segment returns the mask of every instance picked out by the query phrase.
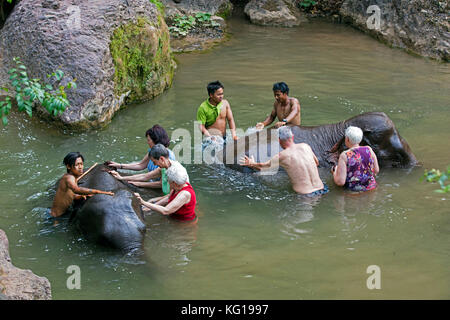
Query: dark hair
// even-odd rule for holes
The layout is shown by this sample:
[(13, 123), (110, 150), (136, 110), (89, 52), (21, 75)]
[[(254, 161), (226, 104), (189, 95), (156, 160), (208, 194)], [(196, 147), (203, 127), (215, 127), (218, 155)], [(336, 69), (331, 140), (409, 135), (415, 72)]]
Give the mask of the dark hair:
[(170, 145), (170, 140), (167, 133), (164, 128), (157, 124), (151, 128), (147, 130), (145, 136), (150, 136), (150, 137), (153, 141), (156, 144), (160, 144), (159, 143), (167, 147)]
[(283, 93), (289, 94), (289, 89), (288, 85), (284, 82), (278, 82), (273, 85), (273, 91), (278, 91), (278, 90), (282, 92)]
[(207, 86), (208, 95), (214, 94), (219, 88), (225, 89), (224, 88), (224, 86), (218, 81), (213, 81), (215, 82), (210, 82)]
[[(68, 164), (71, 168), (72, 167), (74, 166), (77, 159), (81, 157), (84, 163), (84, 158), (80, 152), (70, 152), (65, 156), (63, 160), (63, 163), (66, 167)], [(68, 170), (67, 170), (68, 172), (70, 171)]]
[(150, 154), (149, 154), (151, 158), (153, 158), (157, 160), (159, 160), (161, 156), (166, 157), (164, 158), (169, 158), (169, 154), (168, 150), (164, 145), (160, 144), (156, 144), (153, 148), (151, 148)]

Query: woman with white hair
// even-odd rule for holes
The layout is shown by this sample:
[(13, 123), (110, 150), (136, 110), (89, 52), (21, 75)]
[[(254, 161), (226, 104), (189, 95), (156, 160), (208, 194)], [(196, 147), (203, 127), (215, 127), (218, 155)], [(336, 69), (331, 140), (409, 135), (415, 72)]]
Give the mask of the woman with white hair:
[(339, 186), (343, 186), (353, 191), (367, 191), (375, 189), (377, 185), (375, 178), (375, 175), (379, 173), (379, 168), (377, 158), (371, 147), (359, 145), (363, 137), (363, 133), (361, 129), (357, 127), (351, 126), (345, 130), (345, 144), (349, 149), (341, 153), (337, 166), (332, 168), (332, 172), (335, 183)]
[(188, 221), (196, 220), (195, 208), (196, 202), (196, 196), (194, 191), (188, 180), (188, 175), (186, 169), (178, 162), (173, 161), (170, 167), (166, 170), (167, 179), (170, 185), (171, 190), (169, 195), (160, 199), (155, 203), (144, 201), (138, 193), (135, 193), (135, 195), (143, 206), (160, 213), (164, 215), (168, 215), (179, 220)]

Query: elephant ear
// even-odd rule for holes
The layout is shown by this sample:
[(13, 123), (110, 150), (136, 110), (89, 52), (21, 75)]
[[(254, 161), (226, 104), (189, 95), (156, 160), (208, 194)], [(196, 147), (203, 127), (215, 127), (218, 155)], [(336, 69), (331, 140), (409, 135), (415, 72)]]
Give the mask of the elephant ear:
[(371, 146), (371, 145), (369, 137), (372, 133), (372, 131), (367, 129), (365, 130), (363, 130), (363, 137), (362, 141), (360, 145), (362, 145)]
[(345, 140), (345, 136), (344, 136), (339, 140), (337, 141), (335, 145), (333, 145), (333, 147), (327, 152), (332, 153), (340, 153), (341, 149), (344, 149), (340, 147), (344, 144)]
[(345, 142), (345, 136), (336, 142), (336, 143), (328, 152), (327, 150), (328, 155), (327, 159), (330, 164), (335, 165), (338, 163), (340, 153), (343, 151), (343, 145)]

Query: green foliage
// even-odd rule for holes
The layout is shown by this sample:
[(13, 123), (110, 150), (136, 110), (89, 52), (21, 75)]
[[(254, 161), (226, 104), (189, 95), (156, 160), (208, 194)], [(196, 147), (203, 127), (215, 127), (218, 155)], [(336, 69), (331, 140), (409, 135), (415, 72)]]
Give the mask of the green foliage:
[(197, 26), (204, 27), (217, 27), (221, 25), (216, 22), (211, 20), (211, 14), (202, 12), (198, 12), (195, 16), (189, 16), (185, 15), (181, 16), (177, 14), (174, 19), (172, 24), (169, 28), (172, 35), (179, 36), (186, 36), (190, 30)]
[(159, 94), (161, 90), (171, 83), (174, 71), (174, 66), (170, 49), (169, 33), (165, 24), (160, 22), (160, 25), (154, 25), (146, 18), (142, 17), (138, 17), (136, 23), (131, 23), (125, 24), (114, 30), (110, 44), (110, 51), (114, 62), (115, 70), (115, 93), (119, 95), (129, 91), (130, 93), (128, 97), (129, 101), (139, 101), (150, 98)]
[(150, 0), (151, 3), (155, 4), (155, 5), (160, 13), (160, 14), (164, 16), (164, 5), (161, 1), (157, 0)]
[[(65, 86), (60, 84), (64, 76), (63, 71), (58, 70), (46, 76), (50, 82), (55, 83), (42, 85), (39, 79), (30, 79), (28, 75), (26, 66), (22, 63), (18, 57), (12, 58), (16, 64), (16, 68), (11, 68), (8, 72), (12, 87), (14, 88), (16, 93), (14, 97), (20, 112), (26, 112), (31, 118), (34, 103), (39, 102), (51, 115), (56, 116), (63, 112), (70, 105), (64, 89), (76, 89), (75, 79)], [(3, 125), (7, 125), (8, 121), (7, 116), (10, 112), (13, 102), (9, 96), (6, 96), (5, 100), (0, 101), (0, 116), (2, 119)], [(0, 88), (0, 91), (8, 92), (8, 88)], [(53, 88), (56, 84), (57, 89)]]
[(441, 188), (434, 191), (440, 193), (445, 193), (450, 192), (450, 184), (445, 185), (445, 183), (450, 175), (450, 166), (447, 167), (447, 172), (442, 172), (442, 174), (439, 170), (433, 169), (426, 171), (428, 170), (426, 170), (423, 177), (424, 178), (429, 182), (438, 182)]
[(302, 7), (306, 9), (311, 7), (317, 4), (317, 2), (313, 0), (302, 0), (299, 4), (300, 7)]

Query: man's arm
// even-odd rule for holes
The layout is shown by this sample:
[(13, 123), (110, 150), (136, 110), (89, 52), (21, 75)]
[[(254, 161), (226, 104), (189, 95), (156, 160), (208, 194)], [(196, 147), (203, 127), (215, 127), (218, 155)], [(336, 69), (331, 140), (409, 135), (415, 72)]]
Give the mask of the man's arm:
[(76, 194), (82, 195), (99, 194), (104, 194), (113, 196), (115, 194), (114, 193), (106, 191), (102, 191), (97, 189), (93, 189), (81, 187), (78, 186), (74, 177), (73, 176), (68, 179), (67, 180), (67, 187), (71, 190)]
[(255, 169), (260, 170), (263, 168), (268, 168), (272, 167), (275, 163), (279, 164), (279, 154), (277, 154), (271, 159), (265, 162), (259, 163), (255, 162), (253, 156), (249, 157), (245, 156), (240, 160), (240, 165), (243, 166), (247, 166)]
[[(291, 100), (293, 101), (291, 110), (290, 114), (286, 117), (287, 123), (291, 123), (291, 122), (300, 112), (300, 105), (298, 99), (294, 98)], [(301, 122), (301, 119), (300, 120)]]
[(110, 171), (111, 176), (112, 175), (118, 180), (126, 181), (131, 183), (132, 182), (138, 181), (143, 182), (147, 182), (151, 179), (156, 178), (161, 176), (161, 168), (156, 169), (149, 172), (135, 175), (127, 176), (121, 176), (118, 172), (114, 171)]
[(238, 138), (236, 134), (236, 128), (234, 119), (231, 108), (230, 104), (226, 100), (227, 106), (227, 114), (226, 114), (229, 126), (232, 134), (233, 140), (237, 140)]
[(257, 129), (262, 129), (266, 126), (270, 125), (275, 119), (276, 117), (276, 104), (274, 104), (274, 107), (272, 111), (268, 117), (262, 122), (257, 123), (256, 126)]

